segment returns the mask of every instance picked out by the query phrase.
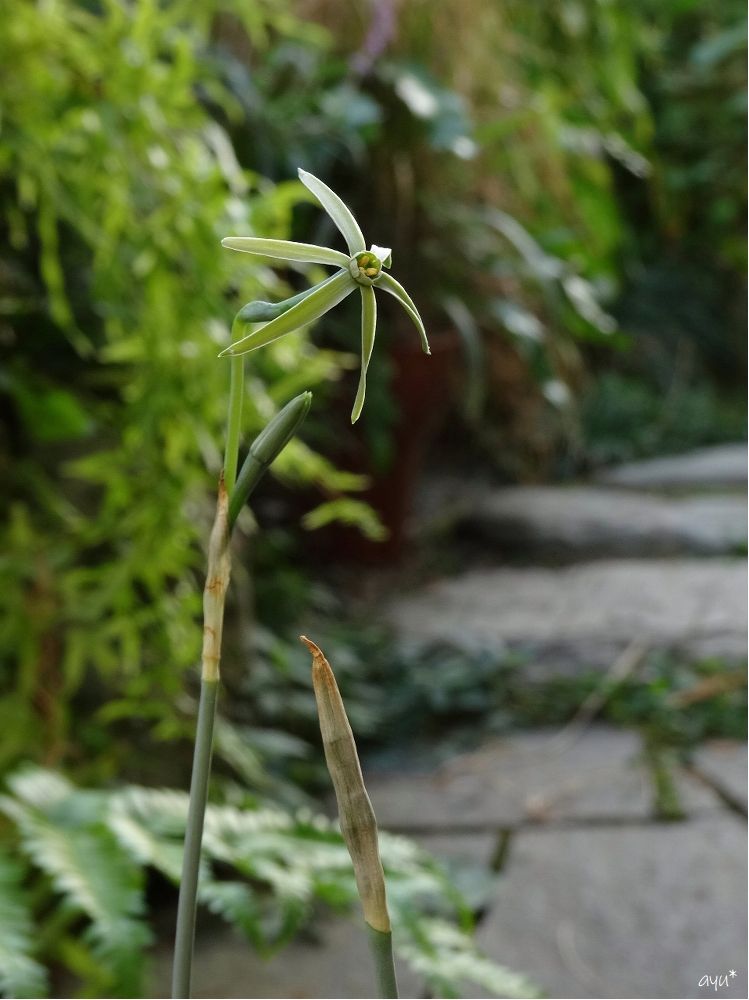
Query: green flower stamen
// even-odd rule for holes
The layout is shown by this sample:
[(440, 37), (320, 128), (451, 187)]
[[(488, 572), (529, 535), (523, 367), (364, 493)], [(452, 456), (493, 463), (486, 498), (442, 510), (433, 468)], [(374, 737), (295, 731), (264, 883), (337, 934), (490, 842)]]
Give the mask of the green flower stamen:
[(380, 274), (382, 266), (381, 261), (370, 251), (365, 251), (353, 256), (349, 262), (349, 272), (356, 282), (362, 285), (370, 286), (376, 281)]

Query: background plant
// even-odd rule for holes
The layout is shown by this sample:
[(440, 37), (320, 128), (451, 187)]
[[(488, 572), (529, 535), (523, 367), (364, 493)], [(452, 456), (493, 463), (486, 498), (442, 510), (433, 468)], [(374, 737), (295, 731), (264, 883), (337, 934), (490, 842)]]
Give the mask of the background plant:
[[(129, 719), (162, 738), (180, 734), (181, 724), (172, 707), (198, 649), (192, 623), (198, 607), (200, 544), (211, 515), (206, 485), (219, 471), (218, 433), (227, 372), (212, 361), (226, 338), (227, 288), (243, 299), (283, 289), (278, 277), (263, 268), (249, 274), (216, 249), (221, 234), (234, 225), (284, 236), (301, 189), (295, 182), (275, 186), (240, 168), (224, 131), (199, 100), (202, 87), (227, 115), (235, 105), (212, 68), (211, 21), (219, 7), (108, 4), (97, 13), (73, 3), (54, 3), (42, 9), (14, 8), (2, 44), (3, 138), (0, 162), (3, 240), (2, 285), (5, 412), (2, 587), (4, 594), (0, 643), (5, 681), (12, 688), (2, 707), (5, 762), (27, 755), (48, 761), (95, 762), (102, 776), (118, 771), (122, 762), (116, 728)], [(290, 343), (273, 346), (254, 367), (243, 430), (257, 429), (296, 388), (301, 362), (306, 387), (337, 376), (341, 360), (308, 344), (301, 332)], [(299, 442), (287, 454), (280, 474), (334, 491), (358, 483), (341, 476)], [(260, 49), (271, 32), (305, 35), (298, 21), (275, 18), (270, 8), (248, 18), (244, 28)], [(71, 729), (72, 712), (92, 716), (92, 722)], [(42, 743), (30, 748), (27, 733), (42, 732)]]

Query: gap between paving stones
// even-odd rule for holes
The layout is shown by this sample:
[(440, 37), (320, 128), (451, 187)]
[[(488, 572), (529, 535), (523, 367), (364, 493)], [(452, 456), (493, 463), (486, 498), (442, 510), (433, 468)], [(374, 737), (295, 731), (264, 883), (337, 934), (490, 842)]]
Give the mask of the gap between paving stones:
[[(717, 806), (712, 810), (689, 814), (682, 818), (671, 820), (649, 817), (596, 816), (545, 821), (526, 820), (517, 822), (511, 826), (499, 828), (487, 823), (444, 825), (436, 829), (432, 826), (415, 824), (382, 826), (389, 833), (408, 837), (455, 836), (505, 836), (511, 839), (516, 834), (529, 831), (553, 834), (557, 831), (566, 831), (600, 829), (661, 827), (675, 827), (716, 815), (723, 815), (733, 812), (729, 807), (722, 809)], [(500, 871), (507, 865), (506, 858), (499, 869), (493, 868), (492, 862), (486, 865), (493, 870)]]
[(745, 820), (748, 814), (746, 804), (733, 794), (731, 790), (726, 787), (714, 778), (700, 769), (698, 765), (685, 765), (685, 770), (697, 780), (703, 782), (723, 803), (727, 809)]

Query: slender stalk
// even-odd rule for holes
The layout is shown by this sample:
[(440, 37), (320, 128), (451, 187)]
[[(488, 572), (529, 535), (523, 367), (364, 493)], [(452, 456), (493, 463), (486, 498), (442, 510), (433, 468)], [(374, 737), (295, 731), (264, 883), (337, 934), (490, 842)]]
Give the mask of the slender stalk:
[(367, 923), (367, 929), (371, 952), (374, 960), (379, 998), (398, 998), (398, 990), (394, 966), (391, 932), (384, 932), (376, 930)]
[(244, 356), (233, 357), (231, 358), (230, 377), (230, 390), (227, 419), (227, 430), (224, 465), (224, 479), (229, 495), (233, 491), (236, 480), (240, 437), (244, 386)]
[(229, 529), (228, 524), (228, 495), (223, 475), (220, 480), (216, 515), (209, 543), (208, 568), (203, 597), (204, 620), (201, 687), (190, 794), (178, 907), (172, 989), (172, 998), (189, 998), (190, 991), (201, 846), (211, 764), (213, 732), (219, 682), (219, 669), (225, 597), (230, 575)]
[(230, 576), (230, 533), (237, 515), (262, 476), (302, 423), (311, 406), (311, 392), (302, 393), (286, 405), (269, 423), (251, 445), (240, 474), (236, 476), (242, 393), (243, 369), (242, 358), (232, 359), (232, 388), (229, 406), (229, 424), (232, 428), (232, 444), (227, 442), (227, 463), (233, 458), (236, 483), (230, 498), (224, 475), (220, 479), (216, 515), (209, 543), (207, 574), (203, 597), (203, 614), (204, 618), (201, 687), (178, 908), (172, 988), (172, 998), (189, 998), (190, 990), (201, 846), (210, 775), (214, 724), (217, 700), (225, 598)]
[(201, 681), (201, 687), (190, 794), (178, 907), (172, 985), (172, 998), (190, 998), (191, 971), (194, 943), (198, 882), (203, 828), (211, 764), (213, 732), (219, 684), (217, 680)]
[(341, 832), (351, 858), (375, 967), (380, 998), (398, 998), (393, 957), (391, 931), (383, 869), (379, 852), (376, 818), (364, 783), (354, 738), (332, 669), (319, 647), (304, 635), (299, 638), (312, 654), (312, 679), (326, 761), (334, 788), (339, 812)]

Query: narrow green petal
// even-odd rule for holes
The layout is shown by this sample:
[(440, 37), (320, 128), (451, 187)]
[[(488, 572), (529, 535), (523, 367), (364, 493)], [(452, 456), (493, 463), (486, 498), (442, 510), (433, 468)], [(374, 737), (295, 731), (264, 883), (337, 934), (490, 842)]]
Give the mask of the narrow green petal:
[(422, 350), (426, 354), (431, 354), (424, 325), (413, 301), (405, 290), (391, 275), (381, 272), (377, 282), (377, 287), (383, 289), (397, 298), (412, 320), (420, 334)]
[(312, 322), (331, 309), (357, 287), (348, 271), (340, 271), (326, 281), (320, 284), (314, 292), (278, 317), (225, 349), (219, 356), (243, 354), (266, 345), (284, 335)]
[(349, 258), (341, 252), (333, 249), (304, 243), (252, 237), (227, 237), (221, 240), (223, 247), (235, 250), (267, 257), (310, 263), (330, 264), (339, 267), (347, 266)]
[(361, 414), (365, 399), (367, 371), (374, 344), (377, 312), (376, 298), (372, 287), (359, 285), (362, 301), (361, 341), (361, 373), (356, 397), (351, 416), (352, 424), (356, 422)]
[(349, 252), (351, 256), (366, 250), (364, 238), (358, 223), (349, 209), (338, 195), (334, 192), (323, 182), (313, 175), (299, 168), (298, 173), (300, 180), (315, 196), (332, 219), (346, 240)]

